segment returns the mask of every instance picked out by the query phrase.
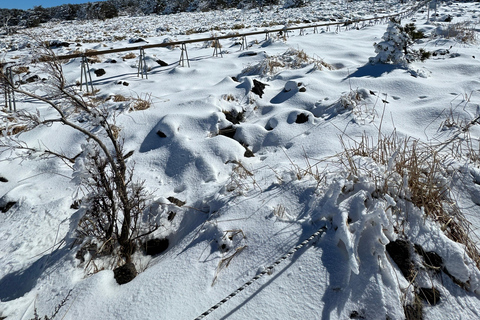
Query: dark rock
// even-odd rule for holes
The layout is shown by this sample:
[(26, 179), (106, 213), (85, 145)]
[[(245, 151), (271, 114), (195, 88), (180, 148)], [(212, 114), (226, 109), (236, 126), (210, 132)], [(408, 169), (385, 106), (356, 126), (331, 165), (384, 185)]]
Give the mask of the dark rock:
[(230, 126), (219, 130), (218, 134), (221, 135), (228, 137), (232, 139), (234, 139), (235, 134), (236, 132), (236, 128), (232, 126)]
[(169, 221), (173, 221), (174, 217), (175, 219), (176, 213), (177, 212), (171, 211), (167, 213), (169, 214), (168, 215), (167, 220)]
[(129, 43), (134, 43), (147, 42), (147, 41), (141, 38), (131, 38), (133, 39), (129, 39)]
[(437, 289), (432, 287), (433, 288), (419, 288), (418, 296), (423, 300), (433, 306), (440, 302), (441, 297), (440, 293)]
[(306, 92), (306, 88), (305, 87), (301, 87), (299, 90), (299, 92)]
[(32, 83), (40, 80), (40, 77), (38, 75), (34, 75), (30, 77), (25, 80), (26, 83)]
[(350, 319), (364, 319), (366, 318), (357, 311), (352, 311), (350, 315)]
[(267, 85), (263, 83), (255, 79), (253, 80), (254, 86), (251, 90), (254, 94), (257, 94), (261, 99), (264, 93), (264, 90), (266, 86)]
[(129, 86), (129, 83), (125, 81), (122, 83), (124, 86)]
[(169, 240), (165, 238), (166, 239), (162, 239), (154, 238), (156, 239), (151, 239), (145, 242), (144, 246), (145, 252), (147, 255), (151, 255), (151, 256), (160, 254), (167, 250), (169, 246)]
[(298, 114), (297, 117), (295, 121), (295, 123), (300, 124), (307, 122), (309, 118), (308, 115), (301, 113), (302, 114)]
[(415, 244), (414, 246), (417, 253), (423, 257), (424, 263), (427, 268), (436, 269), (440, 269), (443, 265), (443, 260), (437, 253), (432, 251), (428, 252), (427, 252), (419, 245)]
[(94, 71), (95, 75), (98, 77), (102, 76), (106, 74), (106, 71), (102, 68), (103, 69), (98, 69)]
[(236, 82), (238, 82), (240, 81), (236, 78), (238, 77), (232, 76), (231, 79)]
[(224, 114), (226, 118), (226, 120), (234, 124), (238, 124), (242, 122), (244, 119), (244, 112), (246, 111), (242, 110), (241, 112), (237, 112), (236, 110), (231, 110), (233, 111), (223, 111)]
[(7, 179), (2, 176), (0, 176), (0, 182), (4, 182), (4, 183), (8, 182), (8, 179)]
[(157, 61), (156, 59), (157, 64), (158, 64), (163, 67), (166, 66), (168, 66), (168, 63), (167, 63), (162, 60), (158, 59)]
[(80, 207), (80, 201), (76, 200), (75, 200), (70, 207), (70, 209), (78, 210)]
[(396, 241), (391, 242), (386, 245), (386, 249), (388, 253), (392, 259), (397, 265), (404, 276), (408, 281), (413, 281), (414, 277), (414, 267), (413, 263), (411, 259), (410, 251), (410, 247), (408, 242), (404, 240), (397, 239)]
[(17, 202), (11, 201), (8, 202), (4, 205), (0, 206), (0, 211), (4, 213), (5, 213), (13, 207), (16, 203)]
[(245, 149), (246, 150), (244, 154), (244, 157), (248, 158), (253, 157), (255, 157), (254, 153), (249, 149), (247, 145), (243, 144), (242, 145)]
[(184, 202), (174, 197), (171, 196), (166, 199), (168, 200), (172, 203), (178, 206), (178, 207), (182, 207), (187, 202)]
[(51, 48), (68, 47), (70, 46), (70, 43), (57, 40), (53, 40), (49, 42), (48, 47)]
[(129, 282), (135, 278), (137, 274), (137, 272), (134, 264), (130, 262), (131, 263), (126, 263), (126, 264), (113, 270), (114, 274), (114, 277), (118, 284), (121, 285)]
[(162, 138), (167, 138), (166, 134), (164, 133), (160, 130), (158, 130), (157, 133), (158, 136)]
[(113, 64), (117, 63), (117, 60), (113, 59), (109, 60), (108, 62)]

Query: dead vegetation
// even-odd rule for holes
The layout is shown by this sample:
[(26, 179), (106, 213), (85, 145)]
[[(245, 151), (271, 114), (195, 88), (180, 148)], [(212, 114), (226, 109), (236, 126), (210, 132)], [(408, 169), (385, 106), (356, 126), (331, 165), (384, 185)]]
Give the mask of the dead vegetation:
[(308, 56), (304, 50), (291, 48), (281, 55), (274, 55), (270, 56), (266, 55), (264, 59), (257, 64), (249, 66), (242, 71), (242, 74), (249, 75), (257, 74), (263, 76), (272, 76), (284, 69), (300, 69), (312, 65), (313, 70), (334, 70), (333, 66), (327, 63), (322, 58)]
[[(451, 154), (446, 152), (441, 152), (444, 145), (432, 146), (412, 138), (401, 138), (394, 132), (388, 136), (380, 134), (377, 139), (363, 135), (359, 141), (355, 141), (352, 145), (347, 145), (342, 137), (341, 141), (345, 151), (339, 156), (342, 166), (354, 177), (366, 174), (374, 181), (376, 187), (373, 196), (379, 198), (389, 195), (392, 199), (407, 201), (422, 209), (427, 217), (437, 222), (445, 233), (451, 240), (463, 244), (468, 255), (480, 269), (480, 251), (476, 242), (471, 239), (472, 229), (471, 224), (463, 215), (461, 210), (458, 206), (451, 188), (451, 182), (456, 171), (449, 166)], [(359, 166), (356, 157), (369, 158), (385, 171), (382, 175)], [(458, 153), (456, 156), (461, 157)]]
[(130, 111), (139, 111), (148, 109), (152, 106), (153, 102), (152, 101), (151, 94), (145, 94), (142, 98), (141, 94), (136, 96), (138, 97), (132, 98), (133, 100), (130, 107)]

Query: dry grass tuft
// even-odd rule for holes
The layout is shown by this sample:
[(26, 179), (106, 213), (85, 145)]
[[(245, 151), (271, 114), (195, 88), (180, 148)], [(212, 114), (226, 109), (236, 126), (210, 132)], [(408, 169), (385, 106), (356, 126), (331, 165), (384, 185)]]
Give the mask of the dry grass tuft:
[(19, 66), (13, 69), (14, 73), (19, 74), (23, 73), (27, 73), (29, 71), (29, 67), (25, 66)]
[[(476, 244), (470, 237), (472, 228), (470, 222), (465, 219), (452, 194), (450, 187), (454, 170), (448, 167), (452, 154), (440, 152), (445, 145), (431, 146), (411, 138), (399, 138), (394, 131), (390, 136), (379, 135), (376, 142), (364, 134), (359, 142), (354, 142), (353, 146), (347, 146), (341, 137), (341, 142), (345, 149), (339, 158), (343, 166), (352, 176), (358, 176), (365, 173), (369, 174), (377, 186), (373, 196), (380, 197), (388, 195), (395, 199), (401, 199), (411, 202), (417, 207), (423, 209), (426, 216), (439, 223), (442, 229), (450, 239), (465, 246), (467, 253), (480, 269), (480, 252)], [(367, 157), (371, 159), (377, 164), (385, 168), (385, 175), (379, 176), (378, 172), (368, 172), (367, 169), (358, 167), (354, 157)]]
[(145, 96), (144, 97), (138, 96), (135, 98), (133, 98), (133, 101), (130, 108), (130, 111), (139, 111), (149, 109), (153, 104), (151, 97), (151, 94), (145, 94)]
[(130, 59), (135, 59), (137, 57), (135, 53), (131, 52), (122, 57), (124, 61), (125, 60)]
[(441, 26), (437, 27), (436, 32), (437, 35), (442, 36), (448, 39), (454, 39), (460, 42), (465, 43), (476, 43), (477, 39), (477, 35), (474, 27), (471, 22), (461, 22), (453, 24), (449, 24), (446, 26)]
[(257, 74), (264, 76), (270, 76), (277, 73), (283, 69), (299, 69), (304, 68), (310, 65), (313, 65), (314, 70), (332, 70), (335, 68), (321, 59), (315, 57), (313, 58), (309, 56), (302, 50), (291, 48), (284, 53), (280, 55), (267, 56), (256, 65), (249, 66), (241, 72), (246, 75)]
[(113, 101), (116, 102), (121, 102), (130, 101), (131, 99), (132, 98), (126, 97), (120, 94), (117, 94), (113, 96)]
[(250, 171), (240, 162), (234, 160), (230, 162), (235, 164), (230, 177), (229, 181), (226, 186), (226, 192), (235, 192), (238, 196), (243, 195), (247, 192), (251, 190), (253, 185), (254, 190), (256, 188), (261, 189), (256, 180), (254, 174)]

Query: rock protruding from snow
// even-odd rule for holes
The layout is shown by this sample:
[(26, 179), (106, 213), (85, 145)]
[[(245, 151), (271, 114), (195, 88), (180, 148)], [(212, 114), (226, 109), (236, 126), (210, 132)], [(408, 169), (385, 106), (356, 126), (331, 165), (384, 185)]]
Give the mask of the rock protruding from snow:
[(131, 281), (136, 277), (137, 273), (137, 272), (136, 268), (134, 264), (130, 262), (113, 270), (114, 274), (114, 277), (118, 284), (122, 285)]

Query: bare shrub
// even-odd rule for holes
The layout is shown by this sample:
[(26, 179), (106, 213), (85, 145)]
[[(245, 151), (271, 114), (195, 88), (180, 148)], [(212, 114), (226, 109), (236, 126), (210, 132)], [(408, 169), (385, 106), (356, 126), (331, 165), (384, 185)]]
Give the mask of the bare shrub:
[(54, 156), (74, 163), (73, 170), (74, 181), (79, 185), (84, 195), (81, 208), (83, 215), (78, 230), (80, 239), (93, 239), (98, 245), (99, 250), (116, 255), (124, 262), (131, 262), (131, 257), (140, 238), (156, 230), (157, 226), (141, 220), (143, 212), (149, 203), (150, 196), (146, 191), (143, 183), (135, 178), (133, 166), (128, 166), (126, 160), (133, 152), (125, 153), (119, 127), (115, 125), (115, 111), (109, 110), (102, 100), (86, 97), (76, 92), (74, 87), (67, 84), (61, 64), (49, 48), (39, 46), (35, 55), (44, 57), (43, 70), (48, 76), (48, 80), (42, 84), (42, 90), (47, 94), (38, 96), (35, 89), (19, 87), (3, 74), (3, 69), (0, 75), (5, 83), (18, 94), (36, 100), (49, 107), (48, 114), (44, 115), (39, 111), (32, 113), (23, 110), (9, 114), (19, 124), (23, 125), (28, 129), (60, 123), (82, 133), (87, 140), (81, 147), (82, 151), (80, 155), (72, 156), (65, 155), (62, 151), (46, 150), (29, 146), (15, 138), (5, 139), (1, 142), (0, 152), (14, 151), (17, 156), (22, 154), (26, 157), (33, 153), (49, 156)]

